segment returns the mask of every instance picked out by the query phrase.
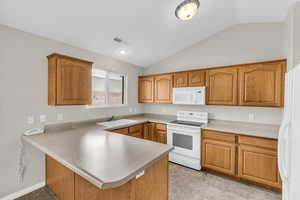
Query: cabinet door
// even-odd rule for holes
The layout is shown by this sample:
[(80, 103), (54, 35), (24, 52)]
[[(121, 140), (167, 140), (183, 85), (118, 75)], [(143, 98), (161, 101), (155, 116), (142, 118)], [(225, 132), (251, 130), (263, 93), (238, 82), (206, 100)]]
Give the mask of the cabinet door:
[(173, 89), (172, 82), (172, 74), (165, 74), (167, 75), (163, 75), (155, 76), (155, 103), (162, 104), (171, 104), (172, 102), (172, 87)]
[(155, 124), (153, 123), (145, 123), (144, 126), (144, 133), (143, 135), (144, 139), (150, 140), (152, 141), (156, 141), (155, 133), (154, 129), (155, 131)]
[(167, 144), (167, 132), (166, 131), (156, 130), (156, 134), (157, 140), (156, 141), (163, 144)]
[(91, 69), (91, 65), (86, 63), (81, 62), (79, 61), (66, 58), (59, 58), (57, 61), (57, 105), (82, 105), (91, 104), (91, 76), (92, 78)]
[(274, 62), (270, 63), (266, 63), (249, 65), (240, 67), (239, 72), (240, 91), (239, 104), (246, 106), (271, 106), (278, 107), (283, 106), (283, 98), (284, 94), (283, 90), (284, 80), (285, 62)]
[(238, 68), (236, 67), (232, 67), (228, 68), (223, 68), (208, 70), (207, 73), (207, 104), (212, 105), (237, 105), (237, 86)]
[(202, 166), (206, 168), (210, 169), (223, 173), (231, 175), (235, 175), (235, 164), (236, 146), (234, 143), (230, 143), (219, 141), (207, 139), (203, 139), (202, 142)]
[(142, 103), (154, 103), (154, 77), (140, 77), (139, 80), (139, 102)]
[(188, 86), (190, 87), (194, 87), (205, 86), (205, 71), (203, 70), (200, 70), (196, 71), (191, 71), (188, 73), (189, 81)]
[(184, 87), (188, 87), (188, 72), (176, 72), (178, 73), (174, 73), (174, 88)]
[(268, 149), (245, 145), (239, 145), (238, 171), (238, 176), (241, 178), (252, 181), (262, 184), (278, 188), (282, 187), (281, 186), (278, 169), (277, 164), (277, 154), (276, 150)]
[(129, 135), (133, 137), (142, 138), (143, 138), (143, 124), (138, 124), (140, 125), (137, 125), (129, 127)]

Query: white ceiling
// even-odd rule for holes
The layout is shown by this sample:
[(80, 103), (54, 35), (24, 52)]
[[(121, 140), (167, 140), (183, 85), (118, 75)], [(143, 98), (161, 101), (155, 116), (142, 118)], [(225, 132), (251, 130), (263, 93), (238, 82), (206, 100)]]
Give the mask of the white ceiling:
[[(288, 8), (288, 2), (291, 0), (200, 0), (200, 9), (198, 14), (190, 21), (180, 21), (175, 17), (174, 12), (176, 6), (183, 0), (120, 0), (116, 1), (110, 0), (36, 0), (0, 0), (0, 24), (4, 24), (28, 32), (43, 36), (112, 57), (140, 66), (148, 66), (214, 34), (234, 24), (240, 23), (273, 22), (283, 21)], [(128, 43), (126, 46), (117, 43), (112, 40), (115, 36), (119, 36)], [(120, 55), (117, 51), (121, 48), (125, 48), (130, 52), (126, 55)]]

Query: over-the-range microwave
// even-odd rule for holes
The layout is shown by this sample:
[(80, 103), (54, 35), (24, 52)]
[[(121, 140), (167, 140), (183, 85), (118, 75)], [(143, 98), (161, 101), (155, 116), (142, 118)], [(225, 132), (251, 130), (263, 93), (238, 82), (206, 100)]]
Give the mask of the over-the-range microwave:
[(205, 105), (205, 87), (186, 87), (182, 88), (173, 88), (173, 104), (192, 105)]

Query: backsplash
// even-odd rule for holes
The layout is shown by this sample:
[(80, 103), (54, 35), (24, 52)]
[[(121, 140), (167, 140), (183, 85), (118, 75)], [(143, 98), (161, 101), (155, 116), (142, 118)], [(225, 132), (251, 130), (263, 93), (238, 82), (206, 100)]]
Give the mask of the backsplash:
[(176, 115), (177, 111), (185, 110), (188, 111), (201, 111), (209, 113), (209, 119), (228, 120), (233, 121), (250, 122), (254, 123), (273, 124), (280, 124), (281, 122), (283, 112), (283, 108), (271, 108), (255, 107), (223, 106), (199, 106), (177, 105), (171, 105), (167, 104), (165, 105), (149, 104), (145, 104), (144, 107), (144, 112), (147, 113), (159, 114), (172, 115)]

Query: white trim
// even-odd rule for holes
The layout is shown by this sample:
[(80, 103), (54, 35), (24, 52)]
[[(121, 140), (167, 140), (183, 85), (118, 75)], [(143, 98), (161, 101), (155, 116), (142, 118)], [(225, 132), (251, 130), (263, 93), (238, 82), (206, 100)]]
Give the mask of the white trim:
[(1, 198), (0, 200), (13, 200), (17, 198), (21, 197), (29, 193), (41, 188), (45, 186), (45, 182), (41, 182), (39, 183), (34, 185), (19, 191), (11, 194), (7, 196)]

